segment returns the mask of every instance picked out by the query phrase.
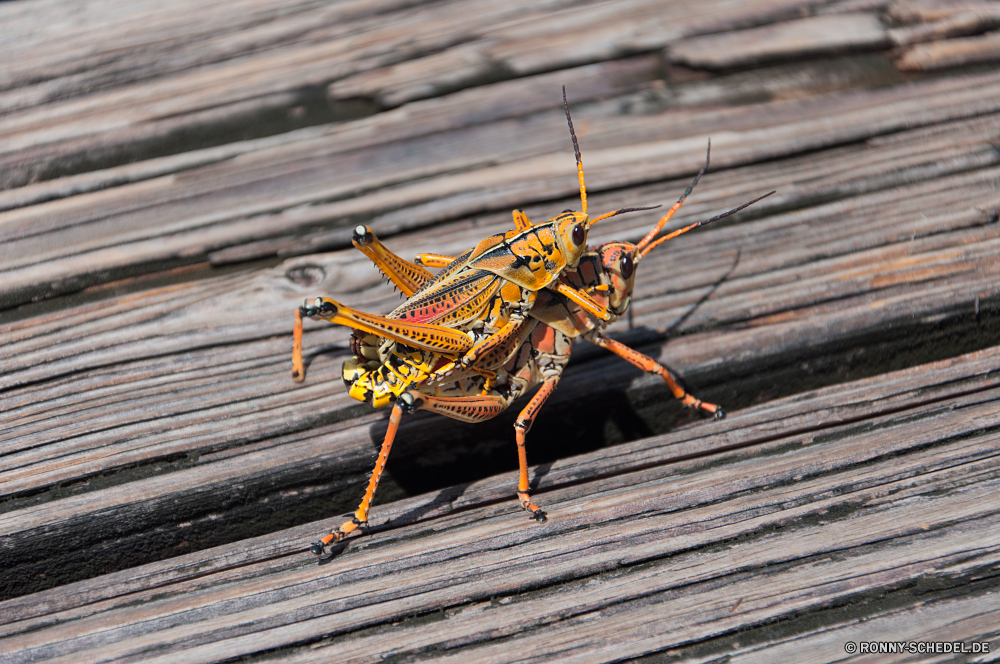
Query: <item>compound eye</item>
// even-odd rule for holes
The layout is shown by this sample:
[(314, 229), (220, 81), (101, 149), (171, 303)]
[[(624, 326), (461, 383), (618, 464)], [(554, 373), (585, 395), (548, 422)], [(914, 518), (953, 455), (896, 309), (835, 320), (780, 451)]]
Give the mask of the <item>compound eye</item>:
[(625, 254), (620, 263), (620, 270), (623, 278), (628, 279), (631, 277), (634, 271), (634, 262), (631, 254)]
[(572, 241), (578, 246), (584, 244), (586, 240), (586, 232), (582, 225), (583, 224), (578, 224), (573, 228), (572, 235)]

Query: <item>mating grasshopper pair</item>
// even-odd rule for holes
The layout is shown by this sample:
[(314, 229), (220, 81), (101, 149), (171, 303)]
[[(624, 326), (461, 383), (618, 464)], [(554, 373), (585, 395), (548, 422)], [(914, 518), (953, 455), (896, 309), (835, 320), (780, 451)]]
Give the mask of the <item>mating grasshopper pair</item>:
[[(637, 263), (663, 241), (741, 210), (760, 198), (710, 219), (655, 238), (681, 205), (708, 167), (708, 161), (678, 201), (637, 246), (626, 242), (609, 242), (591, 251), (585, 250), (589, 228), (599, 220), (641, 208), (617, 210), (591, 220), (586, 213), (587, 200), (582, 162), (564, 91), (564, 105), (574, 147), (580, 184), (582, 212), (566, 211), (544, 223), (534, 224), (520, 211), (513, 211), (515, 230), (487, 238), (458, 258), (422, 253), (414, 264), (401, 258), (384, 246), (367, 226), (357, 227), (353, 242), (409, 299), (386, 317), (375, 316), (343, 306), (328, 298), (317, 298), (296, 311), (292, 377), (301, 382), (305, 374), (301, 356), (302, 317), (320, 318), (353, 328), (351, 346), (355, 356), (345, 363), (343, 376), (352, 397), (379, 407), (393, 402), (387, 433), (364, 497), (353, 518), (311, 546), (317, 555), (364, 524), (403, 413), (424, 409), (469, 422), (490, 420), (536, 384), (542, 385), (515, 422), (520, 471), (518, 494), (522, 506), (538, 521), (545, 521), (545, 513), (529, 499), (525, 436), (535, 416), (559, 381), (575, 339), (580, 336), (665, 379), (674, 396), (687, 405), (723, 417), (721, 408), (689, 396), (660, 364), (605, 335), (600, 332), (629, 308)], [(435, 277), (422, 266), (446, 268)]]

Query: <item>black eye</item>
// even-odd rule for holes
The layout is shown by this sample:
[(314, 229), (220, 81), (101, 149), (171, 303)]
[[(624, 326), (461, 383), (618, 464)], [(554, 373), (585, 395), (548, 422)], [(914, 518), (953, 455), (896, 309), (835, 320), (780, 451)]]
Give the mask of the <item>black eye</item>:
[(586, 232), (581, 224), (577, 224), (573, 229), (572, 235), (572, 239), (575, 244), (579, 246), (585, 243), (586, 239)]
[(628, 279), (632, 276), (634, 269), (634, 263), (631, 254), (627, 254), (621, 259), (620, 270), (623, 278)]
[(572, 211), (571, 209), (570, 209), (563, 210), (563, 213), (571, 213)]

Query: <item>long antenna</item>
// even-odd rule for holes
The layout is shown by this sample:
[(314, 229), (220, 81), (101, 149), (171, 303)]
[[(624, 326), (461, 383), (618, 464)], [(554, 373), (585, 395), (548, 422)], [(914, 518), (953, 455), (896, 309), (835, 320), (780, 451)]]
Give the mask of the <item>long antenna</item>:
[(665, 226), (691, 193), (702, 177), (706, 172), (710, 162), (711, 142), (709, 138), (705, 163), (702, 168), (682, 195), (671, 209), (664, 215), (653, 229), (641, 240), (637, 246), (638, 250), (644, 248), (656, 235)]
[(584, 174), (580, 149), (573, 125), (570, 113), (565, 86), (562, 87), (564, 106), (565, 112), (574, 148), (580, 186), (582, 213), (586, 214), (587, 210), (587, 199)]
[(672, 232), (658, 239), (641, 250), (635, 260), (637, 262), (644, 256), (657, 246), (665, 241), (671, 239), (696, 228), (729, 216), (738, 212), (777, 192), (772, 191), (757, 198), (707, 220), (700, 221)]
[(611, 217), (627, 213), (637, 211), (652, 210), (661, 207), (659, 204), (655, 206), (646, 207), (626, 208), (617, 210), (603, 214), (593, 220), (590, 224), (593, 224), (601, 220)]

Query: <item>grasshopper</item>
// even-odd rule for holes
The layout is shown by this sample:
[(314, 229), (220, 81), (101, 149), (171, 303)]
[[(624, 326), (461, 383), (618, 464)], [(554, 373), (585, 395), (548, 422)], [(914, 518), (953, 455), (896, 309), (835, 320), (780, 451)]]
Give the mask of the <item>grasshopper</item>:
[[(542, 289), (556, 291), (599, 319), (608, 320), (612, 315), (589, 295), (559, 278), (564, 272), (575, 268), (586, 249), (588, 230), (600, 220), (642, 208), (616, 210), (591, 219), (588, 214), (584, 169), (564, 87), (563, 103), (574, 148), (581, 198), (581, 212), (567, 210), (543, 223), (533, 224), (521, 210), (513, 211), (514, 230), (488, 237), (457, 259), (449, 260), (447, 268), (435, 277), (419, 265), (400, 259), (368, 239), (366, 227), (357, 228), (353, 240), (356, 247), (365, 252), (408, 299), (386, 317), (371, 315), (322, 297), (306, 303), (296, 313), (296, 329), (300, 329), (302, 317), (320, 318), (447, 359), (431, 371), (434, 379), (454, 372), (457, 368), (483, 376), (485, 394), (497, 374), (489, 366), (502, 364), (503, 354), (509, 351), (538, 294)], [(377, 406), (399, 397), (409, 379), (382, 397), (373, 391), (370, 398), (363, 399)]]
[[(508, 360), (504, 367), (505, 380), (488, 395), (469, 396), (434, 393), (418, 388), (402, 396), (409, 410), (423, 409), (466, 421), (482, 421), (493, 417), (538, 383), (542, 386), (522, 410), (514, 424), (519, 458), (518, 496), (522, 507), (540, 522), (545, 521), (545, 512), (530, 500), (526, 448), (526, 435), (538, 413), (555, 388), (569, 359), (574, 340), (582, 338), (611, 352), (644, 371), (662, 378), (672, 393), (684, 406), (705, 411), (718, 419), (725, 418), (725, 412), (717, 405), (703, 401), (686, 392), (666, 369), (653, 359), (603, 334), (604, 329), (627, 311), (630, 305), (638, 263), (652, 250), (664, 242), (701, 226), (732, 215), (776, 192), (772, 191), (715, 217), (686, 226), (655, 239), (673, 213), (669, 213), (637, 244), (621, 241), (607, 242), (583, 255), (576, 270), (565, 273), (564, 278), (575, 287), (592, 294), (611, 314), (611, 318), (598, 318), (572, 300), (556, 292), (543, 292), (529, 314), (536, 322), (525, 341)], [(689, 186), (677, 207), (691, 191)], [(452, 389), (461, 393), (464, 386), (459, 385)], [(495, 404), (496, 411), (483, 407)]]
[[(312, 551), (321, 556), (329, 543), (341, 540), (367, 521), (370, 506), (403, 413), (423, 409), (468, 422), (486, 421), (502, 412), (534, 385), (543, 385), (515, 421), (520, 470), (518, 494), (521, 505), (539, 522), (546, 520), (545, 511), (530, 501), (525, 441), (533, 419), (555, 387), (568, 360), (574, 339), (581, 337), (607, 349), (648, 372), (661, 376), (675, 397), (688, 407), (705, 410), (720, 419), (725, 416), (721, 408), (688, 395), (665, 369), (654, 360), (602, 334), (602, 330), (628, 309), (635, 280), (635, 267), (646, 254), (661, 243), (697, 227), (735, 213), (760, 200), (763, 196), (711, 219), (693, 224), (655, 239), (708, 168), (708, 154), (705, 165), (675, 205), (637, 246), (626, 242), (609, 242), (580, 256), (575, 269), (562, 274), (562, 281), (576, 291), (590, 294), (606, 315), (595, 315), (595, 311), (557, 289), (540, 291), (530, 312), (531, 320), (524, 321), (488, 355), (481, 355), (475, 365), (459, 367), (444, 375), (436, 369), (449, 362), (445, 356), (426, 349), (418, 349), (363, 328), (352, 335), (351, 346), (355, 356), (344, 363), (343, 377), (353, 397), (379, 406), (394, 401), (389, 427), (362, 503), (351, 520), (312, 545)], [(457, 258), (422, 253), (414, 264), (399, 257), (381, 243), (370, 228), (360, 225), (355, 231), (353, 244), (374, 262), (404, 294), (416, 293), (437, 279), (421, 266), (445, 267), (444, 276), (458, 272), (475, 250)], [(301, 315), (296, 316), (294, 359), (296, 379), (305, 379), (301, 359)], [(484, 384), (480, 376), (487, 372), (494, 378)], [(314, 307), (322, 307), (323, 299), (318, 299)]]

